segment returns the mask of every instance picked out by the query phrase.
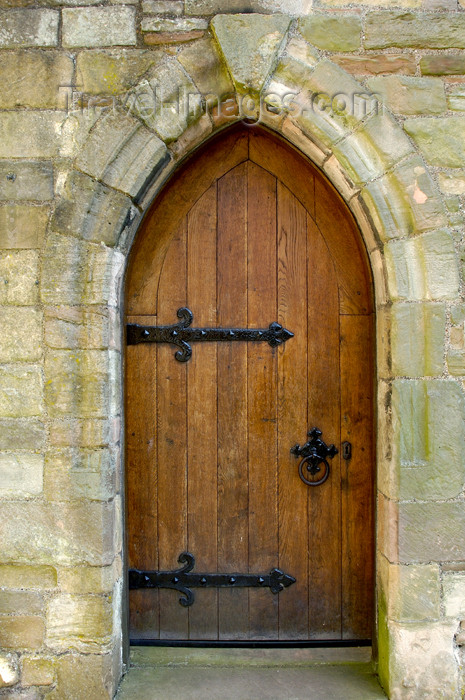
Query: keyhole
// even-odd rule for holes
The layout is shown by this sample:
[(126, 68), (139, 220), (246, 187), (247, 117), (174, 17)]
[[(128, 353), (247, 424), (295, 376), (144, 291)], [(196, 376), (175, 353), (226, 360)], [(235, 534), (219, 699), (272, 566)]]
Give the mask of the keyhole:
[(350, 442), (346, 441), (342, 443), (342, 456), (344, 460), (350, 460), (352, 455), (352, 447)]

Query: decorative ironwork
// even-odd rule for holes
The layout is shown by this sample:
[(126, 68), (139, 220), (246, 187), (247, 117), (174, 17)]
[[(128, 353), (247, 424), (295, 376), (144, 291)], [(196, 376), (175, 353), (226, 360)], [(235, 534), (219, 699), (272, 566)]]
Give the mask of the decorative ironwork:
[[(330, 467), (326, 458), (333, 458), (338, 452), (334, 444), (327, 446), (321, 439), (322, 432), (316, 427), (307, 432), (310, 440), (301, 447), (297, 444), (290, 450), (293, 455), (304, 457), (299, 464), (299, 475), (303, 482), (310, 486), (316, 486), (325, 482), (329, 476), (330, 472)], [(322, 476), (318, 478), (309, 478), (318, 476), (321, 471), (321, 465), (324, 465), (324, 471)], [(304, 468), (307, 473), (309, 477), (304, 476)]]
[(129, 569), (129, 589), (150, 588), (170, 588), (183, 593), (178, 602), (186, 608), (194, 604), (195, 598), (192, 588), (214, 588), (269, 587), (272, 593), (277, 594), (285, 588), (295, 583), (296, 579), (276, 568), (272, 569), (269, 574), (211, 573), (190, 573), (195, 565), (195, 558), (190, 552), (182, 552), (178, 558), (178, 562), (185, 565), (173, 571), (143, 571), (135, 569)]
[(175, 354), (175, 358), (182, 363), (189, 360), (192, 354), (190, 343), (194, 342), (229, 341), (252, 341), (256, 342), (267, 341), (272, 348), (282, 344), (295, 335), (278, 323), (274, 322), (266, 329), (210, 328), (189, 328), (193, 320), (193, 314), (187, 307), (181, 307), (176, 313), (181, 322), (170, 326), (143, 326), (132, 324), (127, 324), (127, 345), (142, 343), (169, 343), (179, 347)]

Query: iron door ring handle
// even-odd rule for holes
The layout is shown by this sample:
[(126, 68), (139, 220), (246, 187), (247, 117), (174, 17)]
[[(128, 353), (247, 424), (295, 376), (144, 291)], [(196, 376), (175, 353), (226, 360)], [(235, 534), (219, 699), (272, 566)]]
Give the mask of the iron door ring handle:
[[(330, 467), (328, 463), (325, 459), (316, 461), (314, 457), (307, 457), (302, 459), (299, 465), (299, 476), (304, 483), (310, 486), (317, 486), (323, 484), (328, 479), (330, 472)], [(306, 471), (314, 475), (321, 471), (321, 465), (324, 464), (324, 472), (322, 477), (317, 480), (309, 480), (304, 475), (304, 468), (306, 464)]]
[[(317, 486), (322, 484), (328, 479), (330, 472), (329, 464), (327, 458), (332, 458), (339, 452), (334, 444), (327, 446), (321, 438), (322, 432), (315, 426), (307, 434), (310, 439), (302, 446), (297, 444), (289, 450), (297, 457), (299, 456), (303, 458), (300, 462), (298, 470), (301, 480), (306, 484), (310, 486)], [(309, 480), (304, 474), (304, 469), (314, 476), (321, 471), (321, 464), (324, 464), (324, 472), (322, 478), (315, 480)]]

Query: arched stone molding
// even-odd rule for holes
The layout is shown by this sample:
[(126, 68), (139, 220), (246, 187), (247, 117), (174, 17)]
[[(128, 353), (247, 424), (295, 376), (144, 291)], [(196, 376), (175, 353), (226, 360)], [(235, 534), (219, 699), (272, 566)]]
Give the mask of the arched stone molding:
[[(347, 203), (358, 223), (371, 261), (377, 305), (378, 425), (378, 642), (381, 680), (392, 698), (405, 697), (403, 687), (413, 688), (411, 699), (442, 687), (445, 663), (448, 668), (450, 698), (460, 691), (454, 638), (459, 620), (442, 615), (439, 606), (441, 546), (438, 525), (453, 516), (454, 502), (464, 485), (460, 444), (464, 437), (462, 388), (447, 372), (443, 358), (446, 305), (459, 298), (460, 282), (457, 256), (441, 199), (427, 167), (407, 134), (386, 109), (357, 81), (306, 43), (286, 16), (222, 15), (213, 19), (210, 34), (171, 56), (164, 55), (152, 76), (132, 89), (120, 106), (96, 119), (75, 157), (50, 225), (43, 261), (41, 296), (46, 307), (77, 318), (73, 350), (48, 349), (44, 379), (52, 418), (100, 422), (111, 435), (107, 461), (85, 490), (89, 500), (105, 503), (107, 521), (95, 518), (96, 539), (110, 538), (114, 542), (100, 563), (114, 563), (114, 597), (121, 601), (121, 458), (122, 376), (120, 315), (125, 261), (143, 214), (177, 165), (212, 134), (241, 119), (253, 120), (280, 134), (322, 169)], [(121, 665), (122, 605), (115, 609), (113, 638), (102, 640), (100, 652), (114, 652), (116, 682)], [(425, 532), (426, 522), (436, 540), (430, 554), (415, 528)], [(449, 559), (462, 559), (459, 545), (443, 543)], [(424, 607), (414, 604), (420, 592), (426, 596)], [(159, 108), (153, 101), (154, 89), (164, 104)]]

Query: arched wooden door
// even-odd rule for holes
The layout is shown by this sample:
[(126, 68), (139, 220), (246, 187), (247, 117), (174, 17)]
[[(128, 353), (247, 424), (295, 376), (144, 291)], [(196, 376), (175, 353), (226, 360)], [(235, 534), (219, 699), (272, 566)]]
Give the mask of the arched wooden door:
[[(192, 343), (192, 357), (186, 362), (177, 361), (175, 345), (149, 342), (128, 345), (126, 364), (126, 424), (129, 562), (131, 570), (167, 572), (182, 568), (177, 557), (187, 551), (196, 558), (191, 574), (207, 574), (191, 588), (196, 600), (191, 606), (180, 605), (181, 592), (163, 587), (130, 590), (130, 634), (133, 640), (338, 640), (371, 638), (373, 598), (373, 309), (370, 272), (361, 237), (347, 208), (322, 175), (291, 148), (264, 131), (243, 127), (216, 138), (180, 170), (149, 211), (136, 242), (127, 277), (127, 323), (156, 327), (178, 323), (177, 310), (188, 306), (194, 317), (191, 328), (265, 329), (275, 321), (293, 333), (293, 337), (275, 348), (264, 342), (225, 339)], [(301, 459), (290, 452), (295, 443), (304, 444), (312, 427), (318, 427), (326, 444), (334, 443), (339, 454), (329, 459), (330, 477), (318, 486), (304, 484), (298, 469)], [(278, 594), (272, 594), (266, 576), (276, 567), (297, 580)], [(237, 575), (255, 574), (255, 585), (239, 586)], [(322, 478), (324, 464), (316, 475), (302, 468), (309, 481)], [(227, 574), (219, 588), (209, 574)], [(175, 573), (164, 582), (188, 585)], [(155, 579), (132, 572), (141, 582)]]

